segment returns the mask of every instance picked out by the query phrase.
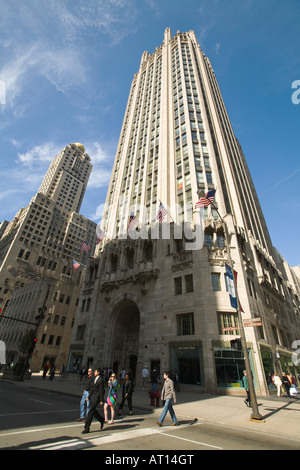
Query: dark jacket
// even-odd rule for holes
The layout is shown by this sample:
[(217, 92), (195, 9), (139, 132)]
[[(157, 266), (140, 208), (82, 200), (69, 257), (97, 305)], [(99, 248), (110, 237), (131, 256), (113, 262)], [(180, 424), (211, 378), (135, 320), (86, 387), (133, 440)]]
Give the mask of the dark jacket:
[[(104, 382), (102, 377), (98, 376), (96, 383), (92, 383), (89, 392), (89, 401), (90, 399), (92, 403), (94, 403), (104, 402)], [(95, 380), (95, 376), (94, 378), (94, 382)]]
[(133, 389), (132, 382), (130, 379), (126, 381), (125, 381), (123, 385), (122, 395), (125, 396), (126, 394), (130, 397), (132, 394)]
[(84, 390), (89, 391), (90, 391), (93, 386), (95, 378), (96, 377), (92, 376), (88, 378), (86, 383), (84, 387)]

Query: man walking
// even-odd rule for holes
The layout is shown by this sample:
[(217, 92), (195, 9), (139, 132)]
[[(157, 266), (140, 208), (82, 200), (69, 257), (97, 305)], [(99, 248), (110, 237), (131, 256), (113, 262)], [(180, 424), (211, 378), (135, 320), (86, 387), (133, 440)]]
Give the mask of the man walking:
[(100, 376), (101, 370), (100, 368), (96, 368), (94, 372), (95, 379), (90, 390), (88, 399), (90, 402), (90, 407), (89, 412), (86, 419), (84, 429), (81, 434), (89, 433), (91, 423), (94, 417), (99, 421), (101, 425), (100, 429), (102, 430), (104, 423), (104, 417), (100, 415), (100, 414), (96, 408), (98, 404), (103, 405), (104, 399), (104, 387), (103, 378)]
[(90, 406), (90, 403), (88, 399), (89, 395), (89, 393), (94, 383), (93, 370), (94, 369), (90, 368), (88, 370), (87, 378), (87, 382), (84, 389), (80, 403), (80, 418), (76, 420), (79, 421), (84, 421), (86, 417), (88, 414)]
[(163, 388), (161, 394), (161, 400), (164, 401), (164, 407), (162, 412), (157, 423), (160, 427), (162, 424), (167, 413), (169, 411), (173, 422), (172, 425), (174, 426), (179, 424), (176, 417), (172, 404), (172, 400), (173, 400), (175, 405), (176, 403), (176, 396), (173, 382), (170, 378), (169, 376), (169, 372), (164, 372), (164, 380), (165, 380)]
[(146, 365), (145, 365), (142, 371), (142, 375), (143, 389), (144, 390), (146, 386), (147, 380), (149, 373), (149, 372)]

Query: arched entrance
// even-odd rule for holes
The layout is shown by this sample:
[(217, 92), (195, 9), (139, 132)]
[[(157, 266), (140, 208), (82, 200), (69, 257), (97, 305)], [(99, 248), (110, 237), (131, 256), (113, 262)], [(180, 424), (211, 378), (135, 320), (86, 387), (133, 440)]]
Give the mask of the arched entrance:
[(111, 342), (111, 349), (110, 354), (111, 360), (111, 364), (114, 368), (114, 372), (118, 373), (123, 367), (127, 370), (131, 370), (135, 377), (136, 372), (138, 353), (140, 322), (140, 313), (137, 304), (131, 299), (123, 299), (115, 306), (113, 314), (113, 320)]

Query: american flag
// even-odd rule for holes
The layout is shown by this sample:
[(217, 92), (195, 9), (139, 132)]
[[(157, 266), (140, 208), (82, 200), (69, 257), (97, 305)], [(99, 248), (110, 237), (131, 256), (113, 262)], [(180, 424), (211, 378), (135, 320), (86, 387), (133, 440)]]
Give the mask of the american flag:
[(77, 269), (80, 265), (80, 263), (76, 262), (78, 261), (73, 260), (73, 267), (76, 272)]
[(128, 231), (132, 230), (137, 223), (138, 223), (138, 219), (136, 217), (132, 212), (130, 216), (130, 221), (128, 227)]
[(156, 219), (160, 222), (162, 222), (165, 216), (168, 212), (167, 211), (161, 202), (160, 204), (157, 215)]
[(81, 246), (81, 250), (88, 252), (90, 249), (91, 248), (85, 240)]
[(101, 240), (103, 240), (106, 236), (106, 235), (100, 228), (98, 229), (97, 230), (97, 237), (96, 244), (99, 244)]
[(202, 207), (206, 207), (212, 204), (216, 190), (210, 190), (212, 191), (208, 191), (205, 197), (203, 196), (198, 200), (195, 206), (195, 208)]

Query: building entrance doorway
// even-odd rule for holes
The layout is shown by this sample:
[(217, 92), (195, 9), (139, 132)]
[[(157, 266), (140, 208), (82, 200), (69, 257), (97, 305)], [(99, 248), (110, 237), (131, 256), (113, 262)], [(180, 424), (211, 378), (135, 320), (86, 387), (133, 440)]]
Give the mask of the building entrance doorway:
[(135, 377), (138, 357), (139, 334), (140, 326), (140, 315), (139, 310), (135, 302), (129, 299), (119, 301), (115, 308), (113, 317), (114, 321), (112, 329), (111, 346), (111, 365), (113, 365), (119, 369), (113, 372), (118, 372), (124, 367), (126, 371), (131, 371)]

